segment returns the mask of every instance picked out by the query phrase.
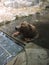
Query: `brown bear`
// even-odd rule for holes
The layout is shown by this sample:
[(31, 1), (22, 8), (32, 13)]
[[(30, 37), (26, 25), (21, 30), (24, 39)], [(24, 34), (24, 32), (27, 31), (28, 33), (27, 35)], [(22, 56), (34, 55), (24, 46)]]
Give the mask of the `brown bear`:
[(17, 27), (18, 26), (15, 27), (16, 31), (13, 35), (14, 36), (19, 36), (17, 35), (21, 34), (25, 40), (30, 40), (35, 37), (33, 36), (36, 36), (37, 32), (36, 31), (36, 27), (33, 25), (25, 21), (23, 22)]

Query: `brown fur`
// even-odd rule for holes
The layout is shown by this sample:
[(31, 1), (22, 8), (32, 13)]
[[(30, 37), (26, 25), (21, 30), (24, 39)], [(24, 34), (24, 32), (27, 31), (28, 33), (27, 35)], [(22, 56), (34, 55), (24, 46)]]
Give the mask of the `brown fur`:
[(19, 27), (19, 28), (16, 29), (18, 30), (20, 34), (22, 34), (24, 38), (33, 38), (36, 34), (36, 27), (35, 26), (30, 24), (26, 22), (22, 22)]

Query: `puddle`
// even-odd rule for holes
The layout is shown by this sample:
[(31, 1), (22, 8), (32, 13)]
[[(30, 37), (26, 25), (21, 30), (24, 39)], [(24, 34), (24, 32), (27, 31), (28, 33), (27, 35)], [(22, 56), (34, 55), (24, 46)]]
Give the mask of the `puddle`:
[[(7, 36), (6, 37), (6, 33), (5, 35), (4, 33), (0, 31), (0, 52), (1, 50), (0, 55), (0, 64), (2, 65), (13, 58), (14, 57), (20, 52), (23, 48), (17, 44)], [(18, 42), (17, 41), (17, 43), (18, 43)]]

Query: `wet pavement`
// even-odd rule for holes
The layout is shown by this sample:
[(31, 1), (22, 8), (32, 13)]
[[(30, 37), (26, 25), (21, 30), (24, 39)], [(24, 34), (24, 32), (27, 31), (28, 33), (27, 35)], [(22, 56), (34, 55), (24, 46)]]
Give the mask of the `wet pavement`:
[[(44, 12), (46, 13), (41, 13), (43, 14), (39, 16), (38, 14), (39, 17), (37, 18), (33, 16), (31, 15), (27, 17), (23, 17), (16, 19), (18, 20), (12, 21), (11, 22), (11, 23), (5, 25), (0, 27), (0, 29), (9, 34), (10, 35), (14, 34), (12, 33), (15, 32), (15, 26), (22, 22), (22, 21), (26, 21), (35, 25), (37, 28), (39, 34), (39, 38), (35, 40), (32, 42), (26, 44), (25, 48), (27, 56), (26, 57), (24, 52), (25, 52), (25, 51), (19, 54), (18, 55), (17, 57), (16, 55), (17, 61), (15, 65), (26, 65), (26, 61), (27, 63), (27, 65), (49, 65), (49, 19), (48, 15), (49, 17), (49, 12)], [(13, 65), (11, 63), (7, 65)], [(34, 19), (36, 18), (37, 20)], [(22, 56), (23, 54), (23, 58)], [(27, 58), (27, 62), (26, 60)], [(14, 63), (14, 60), (13, 61)], [(20, 63), (19, 64), (19, 62), (20, 62)]]

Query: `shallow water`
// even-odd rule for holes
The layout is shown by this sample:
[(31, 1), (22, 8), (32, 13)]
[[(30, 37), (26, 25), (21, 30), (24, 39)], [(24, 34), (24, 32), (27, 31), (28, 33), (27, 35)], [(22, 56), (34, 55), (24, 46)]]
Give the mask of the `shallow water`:
[[(17, 44), (13, 41), (12, 42), (12, 38), (11, 40), (8, 36), (7, 37), (5, 33), (4, 35), (4, 33), (0, 31), (0, 64), (2, 65), (8, 62), (9, 61), (19, 53), (23, 48)], [(17, 41), (17, 43), (18, 43), (18, 42)]]

